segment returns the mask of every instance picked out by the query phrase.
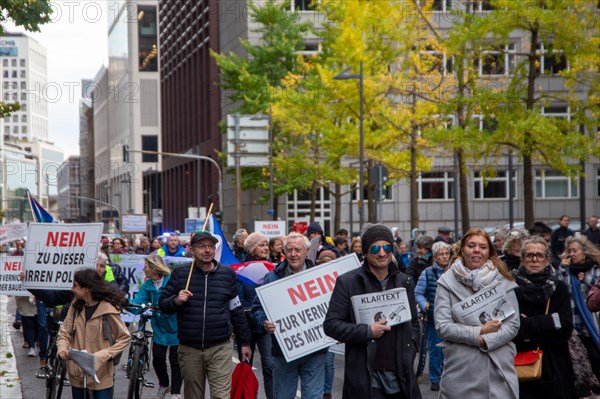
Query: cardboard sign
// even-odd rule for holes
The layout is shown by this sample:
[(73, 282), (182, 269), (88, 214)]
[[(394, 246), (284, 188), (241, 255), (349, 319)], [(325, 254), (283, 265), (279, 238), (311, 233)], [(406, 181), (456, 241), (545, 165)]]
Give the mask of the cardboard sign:
[(101, 223), (79, 224), (31, 223), (29, 227), (28, 239), (26, 244), (24, 260), (25, 279), (23, 283), (23, 288), (67, 290), (72, 287), (74, 271), (80, 268), (95, 268), (100, 242), (100, 238), (103, 226)]
[(27, 296), (31, 294), (22, 287), (22, 283), (19, 278), (19, 274), (23, 267), (23, 256), (7, 256), (3, 253), (0, 257), (0, 295)]
[(269, 320), (275, 322), (275, 334), (286, 360), (289, 362), (325, 348), (335, 343), (333, 339), (325, 335), (323, 331), (323, 324), (327, 311), (336, 280), (340, 275), (361, 266), (355, 253), (324, 264), (259, 287), (255, 290)]
[(281, 237), (287, 235), (286, 230), (286, 221), (255, 221), (254, 228), (254, 232), (259, 232), (263, 234), (268, 238)]

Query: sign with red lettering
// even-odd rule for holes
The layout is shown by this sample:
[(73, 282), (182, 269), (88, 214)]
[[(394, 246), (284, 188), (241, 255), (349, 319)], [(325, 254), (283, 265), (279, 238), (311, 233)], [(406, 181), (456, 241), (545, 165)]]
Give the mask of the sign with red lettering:
[(29, 228), (28, 239), (26, 244), (24, 260), (25, 279), (22, 286), (26, 288), (65, 290), (72, 288), (74, 271), (80, 268), (95, 268), (98, 253), (100, 246), (100, 238), (102, 230), (102, 223), (78, 224), (30, 223)]
[(254, 230), (255, 232), (259, 232), (263, 234), (268, 238), (278, 237), (282, 237), (287, 235), (286, 228), (286, 221), (276, 220), (278, 221), (255, 221), (255, 225)]
[(357, 256), (352, 254), (273, 282), (256, 288), (256, 292), (269, 320), (275, 323), (275, 335), (286, 359), (289, 362), (330, 346), (336, 342), (323, 333), (323, 324), (336, 280), (341, 275), (360, 266)]
[(5, 253), (0, 256), (0, 295), (27, 296), (31, 294), (23, 288), (19, 278), (19, 274), (23, 266), (23, 256), (8, 256)]

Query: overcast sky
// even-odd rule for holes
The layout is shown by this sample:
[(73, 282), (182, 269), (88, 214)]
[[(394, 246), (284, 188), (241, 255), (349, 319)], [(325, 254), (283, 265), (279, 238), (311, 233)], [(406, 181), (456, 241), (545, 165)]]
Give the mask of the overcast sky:
[[(63, 149), (66, 156), (79, 154), (79, 102), (81, 91), (80, 79), (93, 79), (101, 66), (107, 64), (107, 36), (109, 7), (112, 2), (100, 1), (53, 1), (53, 22), (41, 26), (41, 31), (36, 33), (26, 32), (46, 48), (47, 54), (48, 76), (49, 87), (47, 97), (53, 101), (48, 103), (48, 119), (49, 137)], [(5, 24), (5, 31), (25, 31), (10, 24)]]

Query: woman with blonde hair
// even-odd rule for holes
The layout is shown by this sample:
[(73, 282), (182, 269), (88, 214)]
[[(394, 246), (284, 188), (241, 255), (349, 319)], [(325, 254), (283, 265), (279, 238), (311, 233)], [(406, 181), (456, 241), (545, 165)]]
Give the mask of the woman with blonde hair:
[[(182, 382), (181, 372), (178, 361), (178, 349), (179, 345), (177, 319), (176, 314), (166, 315), (159, 311), (158, 306), (160, 296), (170, 277), (171, 271), (167, 266), (161, 256), (154, 254), (145, 258), (143, 270), (147, 278), (131, 303), (138, 304), (144, 304), (151, 303), (154, 308), (151, 323), (154, 334), (152, 348), (152, 363), (159, 381), (159, 386), (156, 398), (163, 399), (170, 389), (171, 399), (180, 398), (180, 393)], [(171, 369), (171, 384), (169, 384), (169, 376), (167, 371), (166, 360), (167, 351), (169, 351), (169, 361)], [(142, 311), (132, 309), (132, 313), (138, 313)]]
[(361, 239), (358, 235), (357, 237), (353, 237), (351, 242), (350, 249), (350, 253), (355, 253), (361, 262), (362, 262), (363, 258), (362, 248)]
[[(438, 282), (435, 298), (434, 319), (436, 330), (443, 342), (439, 344), (442, 348), (444, 357), (443, 370), (440, 387), (440, 398), (482, 397), (515, 398), (519, 397), (519, 385), (514, 365), (515, 345), (512, 341), (519, 331), (520, 324), (518, 303), (515, 293), (516, 284), (507, 268), (497, 255), (496, 250), (489, 236), (483, 229), (472, 228), (461, 238), (455, 257)], [(482, 292), (489, 295), (492, 291), (491, 287), (496, 287), (494, 291), (504, 296), (498, 298), (498, 302), (504, 300), (502, 311), (507, 317), (496, 316), (494, 320), (487, 321), (483, 324), (474, 317), (482, 313), (478, 310), (475, 315), (470, 315), (460, 303), (467, 304), (482, 301)]]

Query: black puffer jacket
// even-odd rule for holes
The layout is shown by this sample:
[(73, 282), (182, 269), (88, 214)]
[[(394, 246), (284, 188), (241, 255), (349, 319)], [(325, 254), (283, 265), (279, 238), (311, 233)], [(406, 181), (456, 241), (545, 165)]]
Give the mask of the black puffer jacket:
[(191, 265), (178, 267), (173, 272), (159, 299), (159, 309), (166, 314), (173, 314), (177, 312), (179, 344), (199, 349), (205, 349), (228, 341), (233, 330), (243, 346), (249, 345), (251, 337), (245, 315), (238, 296), (235, 272), (230, 268), (213, 261), (215, 266), (210, 272), (203, 272), (198, 266), (193, 270), (189, 288), (193, 295), (189, 300), (180, 306), (176, 305), (175, 300), (181, 290), (185, 289)]

